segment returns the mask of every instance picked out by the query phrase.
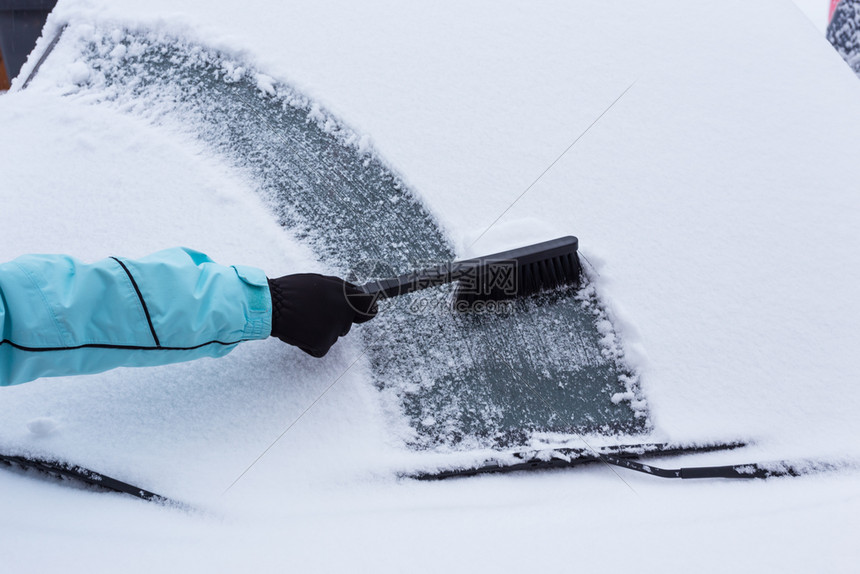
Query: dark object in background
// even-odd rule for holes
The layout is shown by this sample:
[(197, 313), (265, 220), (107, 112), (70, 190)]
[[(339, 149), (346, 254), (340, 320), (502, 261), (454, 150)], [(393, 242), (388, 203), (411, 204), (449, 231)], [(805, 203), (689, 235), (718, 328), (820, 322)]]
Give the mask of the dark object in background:
[(860, 29), (860, 0), (841, 0), (833, 13), (832, 18), (828, 26), (826, 36), (828, 40), (856, 74), (860, 75), (860, 37), (857, 36)]
[(41, 34), (48, 15), (56, 4), (56, 0), (0, 0), (0, 69), (0, 89), (8, 89), (11, 82), (18, 74)]
[(5, 66), (3, 61), (2, 50), (0, 50), (0, 91), (8, 90), (10, 86), (10, 82), (6, 73)]

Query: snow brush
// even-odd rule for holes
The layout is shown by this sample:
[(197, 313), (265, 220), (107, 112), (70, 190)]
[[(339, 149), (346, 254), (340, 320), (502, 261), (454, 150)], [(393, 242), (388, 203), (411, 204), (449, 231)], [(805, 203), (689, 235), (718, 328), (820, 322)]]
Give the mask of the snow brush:
[(579, 240), (571, 235), (556, 239), (482, 257), (445, 263), (437, 266), (413, 271), (396, 277), (371, 281), (361, 286), (363, 292), (381, 298), (390, 298), (441, 285), (457, 282), (454, 305), (457, 310), (466, 310), (475, 302), (500, 301), (529, 295), (563, 286), (579, 284), (581, 268), (577, 253)]

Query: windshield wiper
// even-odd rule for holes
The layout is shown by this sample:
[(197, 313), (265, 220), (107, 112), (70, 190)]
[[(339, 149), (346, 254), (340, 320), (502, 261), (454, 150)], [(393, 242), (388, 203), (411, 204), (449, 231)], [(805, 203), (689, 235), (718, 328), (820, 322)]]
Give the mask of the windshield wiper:
[(814, 471), (834, 470), (837, 466), (833, 464), (807, 461), (794, 463), (785, 461), (769, 463), (755, 463), (735, 465), (665, 469), (635, 460), (644, 457), (662, 457), (736, 449), (747, 446), (746, 442), (734, 441), (701, 445), (682, 445), (667, 443), (655, 443), (588, 448), (564, 448), (524, 451), (513, 453), (507, 457), (487, 460), (475, 466), (428, 471), (406, 474), (406, 477), (421, 480), (436, 480), (485, 474), (566, 468), (593, 463), (601, 463), (625, 468), (658, 477), (687, 479), (702, 478), (730, 478), (734, 479), (763, 478), (782, 476), (798, 476)]

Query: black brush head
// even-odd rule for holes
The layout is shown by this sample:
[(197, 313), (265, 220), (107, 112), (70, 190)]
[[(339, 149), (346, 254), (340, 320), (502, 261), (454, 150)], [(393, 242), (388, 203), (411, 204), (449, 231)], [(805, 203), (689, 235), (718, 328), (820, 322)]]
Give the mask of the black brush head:
[(579, 285), (581, 268), (577, 253), (579, 240), (571, 235), (557, 239), (484, 257), (455, 263), (464, 266), (473, 267), (475, 271), (459, 279), (455, 297), (455, 308), (467, 309), (477, 302), (501, 301), (530, 295), (568, 285)]

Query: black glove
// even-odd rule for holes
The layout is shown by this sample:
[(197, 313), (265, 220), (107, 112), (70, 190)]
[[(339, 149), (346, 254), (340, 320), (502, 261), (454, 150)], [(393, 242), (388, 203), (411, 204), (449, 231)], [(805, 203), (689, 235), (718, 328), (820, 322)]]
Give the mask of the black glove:
[(296, 274), (268, 280), (272, 301), (273, 314), (271, 335), (286, 343), (296, 346), (314, 357), (323, 357), (339, 337), (347, 334), (353, 323), (363, 323), (373, 318), (378, 311), (374, 296), (363, 293), (358, 287), (339, 278), (314, 274)]

